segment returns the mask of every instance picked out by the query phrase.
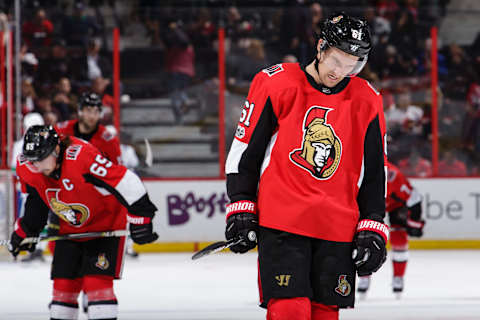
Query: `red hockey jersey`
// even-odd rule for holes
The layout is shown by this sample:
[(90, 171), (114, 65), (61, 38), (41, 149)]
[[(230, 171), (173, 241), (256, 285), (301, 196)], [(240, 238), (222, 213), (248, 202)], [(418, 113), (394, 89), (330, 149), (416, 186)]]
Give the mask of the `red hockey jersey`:
[(420, 194), (414, 189), (407, 179), (398, 168), (389, 162), (387, 162), (387, 183), (387, 192), (386, 211), (391, 212), (397, 209), (404, 207), (410, 208), (417, 204), (421, 202), (422, 199)]
[[(48, 209), (52, 210), (60, 219), (60, 234), (126, 229), (126, 211), (124, 207), (133, 215), (153, 217), (156, 208), (150, 201), (143, 184), (138, 176), (123, 166), (114, 164), (99, 153), (97, 149), (88, 143), (78, 138), (70, 137), (71, 142), (60, 154), (61, 159), (60, 176), (58, 180), (39, 172), (27, 161), (20, 155), (17, 161), (17, 173), (28, 194), (23, 222), (32, 230), (40, 231), (45, 224), (48, 216)], [(43, 201), (36, 201), (39, 197)]]
[(99, 124), (97, 129), (93, 132), (89, 134), (81, 134), (78, 129), (78, 120), (70, 120), (59, 123), (55, 127), (56, 131), (60, 137), (70, 136), (74, 136), (80, 138), (89, 142), (99, 149), (107, 158), (116, 164), (121, 163), (121, 156), (120, 143), (118, 137), (110, 133), (103, 125)]
[(263, 70), (256, 75), (251, 85), (226, 163), (227, 191), (231, 201), (248, 200), (258, 202), (259, 225), (302, 235), (333, 241), (346, 242), (352, 241), (359, 218), (383, 221), (385, 214), (385, 157), (384, 146), (385, 125), (381, 95), (366, 81), (359, 78), (346, 78), (333, 88), (321, 86), (298, 64), (278, 64)]

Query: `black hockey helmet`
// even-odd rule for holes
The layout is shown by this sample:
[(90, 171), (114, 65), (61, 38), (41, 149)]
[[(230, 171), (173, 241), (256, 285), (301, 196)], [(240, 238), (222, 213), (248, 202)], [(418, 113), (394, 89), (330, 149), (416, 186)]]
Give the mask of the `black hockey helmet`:
[(34, 125), (29, 128), (26, 133), (24, 137), (23, 151), (23, 155), (27, 160), (32, 161), (40, 161), (44, 159), (50, 155), (55, 149), (55, 148), (59, 143), (59, 138), (57, 133), (52, 126), (40, 125)]
[(87, 106), (99, 108), (101, 111), (102, 107), (102, 101), (99, 95), (93, 92), (84, 92), (80, 98), (79, 103), (79, 110), (80, 110)]
[(349, 16), (344, 13), (334, 14), (324, 21), (320, 35), (320, 38), (324, 39), (327, 45), (335, 47), (349, 54), (362, 58), (367, 57), (372, 47), (370, 33), (368, 26), (366, 21)]

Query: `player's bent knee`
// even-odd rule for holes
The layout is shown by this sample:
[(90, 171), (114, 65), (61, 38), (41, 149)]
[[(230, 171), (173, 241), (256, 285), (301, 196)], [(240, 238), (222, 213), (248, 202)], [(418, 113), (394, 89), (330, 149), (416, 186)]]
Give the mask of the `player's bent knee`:
[(310, 299), (303, 297), (295, 297), (297, 298), (292, 298), (270, 299), (267, 306), (267, 320), (311, 320), (311, 308)]
[(55, 278), (53, 285), (53, 294), (52, 301), (50, 307), (50, 319), (55, 319), (72, 320), (78, 318), (78, 304), (77, 299), (82, 287), (82, 279), (73, 279)]
[(113, 288), (113, 277), (96, 275), (84, 276), (83, 289), (87, 295), (88, 301), (88, 315), (89, 319), (116, 319), (118, 312), (118, 304)]
[(335, 306), (326, 305), (314, 302), (311, 302), (312, 310), (312, 319), (310, 320), (338, 320), (339, 318), (339, 307)]

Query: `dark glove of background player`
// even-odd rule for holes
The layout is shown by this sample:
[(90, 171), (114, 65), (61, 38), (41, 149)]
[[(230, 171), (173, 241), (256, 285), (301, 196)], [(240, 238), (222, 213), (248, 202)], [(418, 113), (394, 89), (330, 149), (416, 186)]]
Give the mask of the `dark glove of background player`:
[(150, 218), (144, 217), (139, 217), (131, 215), (128, 215), (128, 220), (130, 223), (129, 228), (131, 237), (134, 242), (138, 244), (144, 244), (153, 242), (158, 239), (158, 234), (155, 232), (153, 232), (153, 226)]
[(378, 270), (386, 260), (386, 254), (387, 254), (385, 241), (381, 235), (376, 232), (365, 230), (357, 233), (354, 239), (354, 243), (353, 260), (357, 268), (357, 272), (359, 276), (367, 276)]
[(421, 219), (422, 212), (421, 203), (418, 203), (413, 206), (409, 208), (409, 211), (406, 222), (406, 230), (408, 235), (414, 237), (421, 237), (423, 234), (423, 230), (425, 223), (425, 221)]
[(252, 213), (246, 212), (241, 212), (232, 215), (228, 217), (226, 227), (225, 235), (227, 240), (242, 238), (244, 240), (239, 243), (235, 245), (230, 247), (230, 250), (235, 253), (244, 253), (256, 247), (257, 242), (258, 222), (257, 215)]
[(30, 237), (37, 237), (38, 235), (31, 232), (26, 228), (22, 222), (22, 219), (18, 219), (15, 224), (15, 231), (11, 235), (10, 242), (8, 246), (8, 249), (15, 258), (21, 251), (25, 251), (27, 250), (31, 252), (35, 251), (36, 244), (32, 243), (21, 245), (21, 243), (25, 238)]

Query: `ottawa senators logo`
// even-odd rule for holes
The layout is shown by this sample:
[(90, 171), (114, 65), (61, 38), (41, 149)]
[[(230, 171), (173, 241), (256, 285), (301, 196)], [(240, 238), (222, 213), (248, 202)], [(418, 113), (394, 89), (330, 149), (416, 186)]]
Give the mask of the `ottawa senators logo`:
[(304, 121), (303, 129), (304, 133), (303, 141), (301, 149), (295, 149), (290, 154), (290, 160), (298, 166), (310, 172), (312, 176), (318, 179), (323, 180), (329, 179), (335, 172), (340, 162), (341, 154), (341, 143), (336, 135), (332, 126), (327, 123), (326, 118), (327, 114), (331, 109), (318, 106), (312, 106), (307, 112)]
[(105, 270), (109, 268), (109, 262), (105, 255), (105, 253), (102, 253), (98, 255), (97, 261), (95, 265), (98, 268), (102, 270)]
[(347, 280), (347, 276), (345, 275), (340, 275), (338, 281), (338, 285), (335, 289), (335, 292), (341, 295), (342, 296), (348, 296), (351, 292), (351, 286), (349, 282)]
[(85, 205), (77, 203), (69, 204), (63, 202), (58, 199), (58, 194), (61, 189), (47, 189), (46, 194), (48, 201), (53, 212), (63, 220), (73, 226), (78, 227), (82, 226), (84, 222), (88, 219), (89, 215), (89, 209)]

